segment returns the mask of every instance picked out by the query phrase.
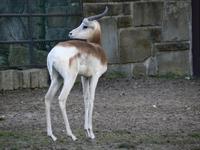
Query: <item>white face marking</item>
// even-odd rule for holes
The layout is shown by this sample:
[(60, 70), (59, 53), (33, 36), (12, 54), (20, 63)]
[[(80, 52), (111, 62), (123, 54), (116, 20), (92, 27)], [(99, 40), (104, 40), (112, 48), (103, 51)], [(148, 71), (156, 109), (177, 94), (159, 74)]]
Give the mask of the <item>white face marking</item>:
[(72, 39), (90, 39), (90, 38), (93, 34), (94, 28), (93, 21), (87, 21), (89, 20), (85, 18), (82, 22), (80, 26), (74, 29), (69, 33), (69, 37)]

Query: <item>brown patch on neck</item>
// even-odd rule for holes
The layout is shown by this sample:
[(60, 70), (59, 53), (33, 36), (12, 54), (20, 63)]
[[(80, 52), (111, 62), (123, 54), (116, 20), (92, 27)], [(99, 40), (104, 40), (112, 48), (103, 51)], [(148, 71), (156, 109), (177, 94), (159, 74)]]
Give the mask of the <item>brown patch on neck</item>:
[(58, 46), (69, 47), (76, 47), (79, 51), (78, 55), (74, 58), (80, 57), (82, 53), (83, 54), (91, 55), (93, 56), (100, 60), (100, 63), (101, 61), (102, 65), (106, 65), (107, 63), (107, 58), (103, 49), (100, 45), (88, 42), (81, 41), (77, 40), (69, 40), (71, 41), (62, 42), (58, 43)]
[(100, 25), (96, 20), (95, 23), (95, 27), (94, 28), (95, 32), (94, 32), (92, 37), (88, 40), (89, 42), (94, 43), (101, 45), (101, 30)]
[(99, 44), (97, 45), (101, 45), (101, 35), (100, 31), (96, 31), (91, 39), (88, 40), (89, 42)]

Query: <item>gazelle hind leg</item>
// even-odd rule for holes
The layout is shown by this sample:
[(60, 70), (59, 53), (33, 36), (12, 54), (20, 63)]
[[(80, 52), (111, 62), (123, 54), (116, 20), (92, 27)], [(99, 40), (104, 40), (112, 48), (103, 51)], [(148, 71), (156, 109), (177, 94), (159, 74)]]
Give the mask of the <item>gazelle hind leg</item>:
[(83, 90), (84, 101), (85, 111), (85, 118), (84, 116), (85, 120), (84, 127), (86, 134), (87, 137), (90, 137), (89, 127), (88, 123), (89, 113), (89, 97), (90, 97), (89, 93), (90, 95), (89, 90), (89, 79), (85, 77), (82, 76), (81, 78)]
[(94, 133), (93, 133), (92, 118), (94, 104), (95, 92), (96, 88), (99, 78), (99, 76), (94, 76), (91, 78), (90, 85), (90, 89), (89, 87), (90, 92), (89, 105), (88, 124), (89, 137), (92, 139), (96, 138), (95, 137)]
[(64, 81), (63, 87), (60, 94), (58, 100), (59, 98), (59, 103), (60, 107), (64, 120), (65, 125), (66, 127), (67, 135), (71, 137), (73, 141), (74, 140), (75, 141), (77, 139), (73, 134), (70, 127), (66, 111), (66, 101), (70, 91), (71, 91), (71, 89), (73, 86), (77, 75), (74, 76), (72, 75), (67, 74), (69, 75), (65, 76)]
[(53, 135), (51, 121), (50, 111), (51, 105), (52, 100), (55, 98), (56, 93), (60, 87), (61, 86), (61, 82), (59, 80), (57, 75), (55, 76), (53, 76), (52, 79), (51, 84), (46, 95), (45, 96), (45, 104), (46, 112), (47, 128), (47, 135), (49, 136), (54, 140), (52, 141), (56, 141), (57, 138)]

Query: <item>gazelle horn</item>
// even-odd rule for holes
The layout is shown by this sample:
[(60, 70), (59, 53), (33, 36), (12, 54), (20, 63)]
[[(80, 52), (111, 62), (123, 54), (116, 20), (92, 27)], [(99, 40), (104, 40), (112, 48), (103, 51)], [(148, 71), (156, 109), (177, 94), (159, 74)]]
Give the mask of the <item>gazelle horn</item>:
[(87, 19), (90, 21), (97, 20), (101, 18), (106, 15), (108, 11), (108, 8), (107, 5), (103, 13), (93, 16), (88, 17)]

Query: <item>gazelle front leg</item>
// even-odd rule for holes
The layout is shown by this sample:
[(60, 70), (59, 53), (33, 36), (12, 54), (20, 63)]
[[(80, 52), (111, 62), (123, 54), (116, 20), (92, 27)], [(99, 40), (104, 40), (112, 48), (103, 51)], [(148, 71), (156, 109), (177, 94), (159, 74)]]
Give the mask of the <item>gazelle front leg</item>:
[(92, 117), (94, 104), (95, 92), (96, 88), (99, 78), (99, 76), (93, 76), (90, 81), (90, 86), (89, 90), (90, 92), (89, 105), (88, 120), (88, 124), (89, 136), (92, 140), (93, 138), (94, 140), (95, 136), (93, 132), (92, 119)]

